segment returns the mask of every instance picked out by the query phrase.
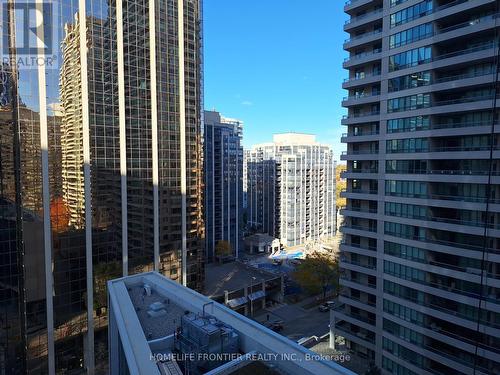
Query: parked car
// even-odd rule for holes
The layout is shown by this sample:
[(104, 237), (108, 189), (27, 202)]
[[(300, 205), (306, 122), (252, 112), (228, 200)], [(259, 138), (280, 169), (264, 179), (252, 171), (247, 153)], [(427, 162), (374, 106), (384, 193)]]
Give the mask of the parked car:
[(334, 301), (328, 301), (318, 306), (319, 310), (319, 311), (323, 312), (327, 312), (328, 311), (332, 308), (334, 307)]

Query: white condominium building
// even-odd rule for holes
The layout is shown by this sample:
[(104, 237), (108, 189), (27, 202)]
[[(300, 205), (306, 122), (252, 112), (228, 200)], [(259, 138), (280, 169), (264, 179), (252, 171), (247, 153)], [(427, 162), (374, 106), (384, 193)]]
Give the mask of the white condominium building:
[(255, 145), (245, 154), (247, 167), (248, 193), (248, 223), (251, 229), (269, 234), (280, 239), (283, 245), (289, 247), (303, 244), (309, 241), (333, 236), (335, 231), (335, 163), (330, 146), (317, 143), (314, 135), (286, 133), (274, 135), (273, 142)]

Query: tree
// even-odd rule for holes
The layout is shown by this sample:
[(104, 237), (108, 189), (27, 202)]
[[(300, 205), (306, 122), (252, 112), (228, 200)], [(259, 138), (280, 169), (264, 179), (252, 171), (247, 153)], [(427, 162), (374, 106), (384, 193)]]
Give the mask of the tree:
[(342, 190), (346, 189), (346, 179), (341, 178), (341, 172), (342, 172), (346, 170), (346, 165), (344, 164), (338, 164), (336, 168), (336, 203), (337, 209), (346, 205), (346, 198), (339, 197)]
[(230, 242), (223, 240), (221, 240), (217, 242), (215, 249), (215, 256), (221, 260), (232, 255), (232, 247)]
[(312, 294), (322, 293), (323, 301), (326, 297), (326, 294), (329, 289), (333, 289), (335, 294), (337, 294), (339, 272), (338, 259), (330, 254), (316, 251), (306, 256), (306, 257), (297, 268), (293, 275), (294, 279), (307, 291)]

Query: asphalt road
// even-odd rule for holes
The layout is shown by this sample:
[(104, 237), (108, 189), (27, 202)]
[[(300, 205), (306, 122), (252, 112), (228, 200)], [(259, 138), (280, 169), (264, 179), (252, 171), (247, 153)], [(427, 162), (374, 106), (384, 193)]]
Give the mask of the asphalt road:
[(283, 320), (284, 324), (284, 329), (279, 333), (295, 341), (304, 337), (317, 336), (321, 336), (329, 332), (329, 312), (320, 312), (317, 307), (307, 310), (295, 305), (284, 305), (270, 312), (261, 314), (255, 319), (263, 323), (267, 318), (266, 314), (270, 314), (270, 320)]

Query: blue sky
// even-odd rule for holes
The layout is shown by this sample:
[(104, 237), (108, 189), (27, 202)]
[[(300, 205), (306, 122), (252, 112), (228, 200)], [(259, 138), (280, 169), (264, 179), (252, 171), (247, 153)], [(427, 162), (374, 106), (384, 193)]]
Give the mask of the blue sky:
[(337, 158), (345, 147), (340, 141), (340, 135), (347, 130), (339, 123), (345, 111), (339, 104), (346, 93), (340, 86), (347, 73), (341, 66), (346, 54), (341, 48), (346, 35), (342, 30), (346, 17), (343, 12), (344, 0), (317, 0), (313, 1), (293, 0), (204, 0), (205, 82), (205, 108), (217, 110), (227, 117), (238, 118), (244, 122), (244, 146), (248, 147), (256, 143), (270, 141), (273, 133), (292, 131), (316, 134), (319, 142), (331, 144)]

